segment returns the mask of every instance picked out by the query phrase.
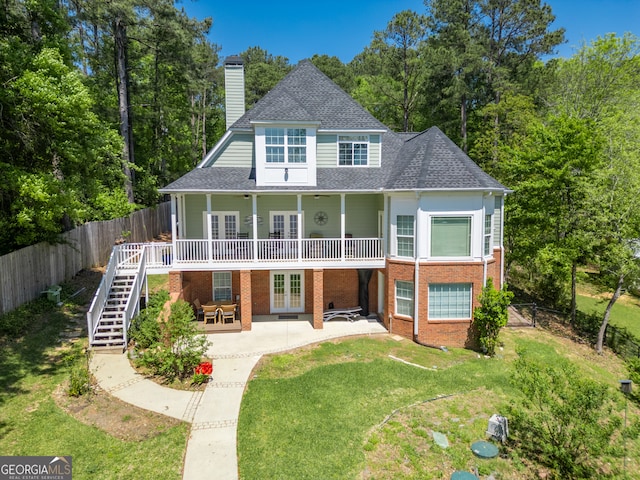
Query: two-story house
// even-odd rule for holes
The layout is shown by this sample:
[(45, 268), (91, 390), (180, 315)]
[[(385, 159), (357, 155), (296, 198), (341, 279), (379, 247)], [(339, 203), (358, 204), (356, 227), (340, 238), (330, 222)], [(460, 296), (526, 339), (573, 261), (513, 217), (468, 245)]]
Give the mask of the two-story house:
[(323, 328), (323, 312), (330, 308), (361, 306), (363, 315), (377, 315), (389, 331), (428, 344), (455, 346), (470, 345), (469, 331), (478, 296), (488, 276), (499, 286), (503, 283), (503, 201), (508, 189), (484, 172), (435, 126), (421, 133), (395, 133), (372, 116), (309, 61), (302, 61), (248, 112), (244, 109), (244, 64), (238, 56), (225, 60), (227, 103), (227, 132), (196, 168), (160, 191), (170, 196), (172, 208), (172, 255), (169, 273), (172, 292), (188, 301), (213, 302), (235, 301), (238, 305), (242, 331), (251, 329), (252, 315), (312, 313), (314, 328)]

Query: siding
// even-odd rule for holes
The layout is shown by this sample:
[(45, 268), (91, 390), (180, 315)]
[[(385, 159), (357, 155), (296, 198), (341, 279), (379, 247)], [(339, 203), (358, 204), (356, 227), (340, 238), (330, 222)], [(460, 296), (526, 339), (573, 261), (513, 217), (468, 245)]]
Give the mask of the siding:
[(210, 165), (216, 167), (251, 167), (255, 164), (254, 145), (254, 137), (251, 133), (236, 134), (232, 135), (230, 141), (217, 156), (211, 160)]
[(244, 81), (244, 68), (241, 66), (234, 67), (226, 66), (225, 71), (226, 108), (226, 123), (227, 129), (245, 113), (245, 97), (244, 92), (245, 88)]
[(494, 220), (493, 231), (493, 247), (500, 247), (501, 238), (502, 230), (501, 228), (502, 224), (502, 201), (503, 197), (495, 197), (495, 206), (493, 220)]
[[(205, 238), (204, 221), (203, 212), (207, 211), (206, 195), (203, 194), (185, 195), (186, 229), (186, 238), (193, 239), (200, 239)], [(236, 195), (220, 196), (212, 195), (211, 200), (211, 211), (228, 211), (239, 212), (239, 223), (238, 228), (239, 232), (247, 232), (251, 233), (251, 225), (244, 225), (244, 218), (252, 212), (252, 203), (250, 199), (246, 200), (242, 195)]]

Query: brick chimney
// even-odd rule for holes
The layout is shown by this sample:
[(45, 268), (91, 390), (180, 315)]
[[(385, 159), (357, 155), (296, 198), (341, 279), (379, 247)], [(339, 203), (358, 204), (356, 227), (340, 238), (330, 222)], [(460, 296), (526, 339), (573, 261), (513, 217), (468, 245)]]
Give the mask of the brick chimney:
[(226, 117), (226, 128), (229, 129), (245, 112), (245, 94), (244, 71), (244, 60), (239, 56), (236, 55), (227, 57), (224, 62), (225, 72), (225, 87), (226, 97), (225, 101)]

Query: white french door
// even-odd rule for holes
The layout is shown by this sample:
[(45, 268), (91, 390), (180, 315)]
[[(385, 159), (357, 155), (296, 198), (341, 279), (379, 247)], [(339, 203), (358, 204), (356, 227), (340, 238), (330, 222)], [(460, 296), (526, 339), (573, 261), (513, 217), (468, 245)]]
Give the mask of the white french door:
[(275, 211), (270, 213), (270, 223), (271, 233), (277, 235), (277, 238), (286, 239), (296, 239), (298, 236), (299, 227), (298, 222), (298, 216), (297, 212), (277, 212)]
[(270, 307), (272, 313), (304, 313), (304, 271), (300, 270), (293, 270), (291, 271), (272, 271), (270, 274)]

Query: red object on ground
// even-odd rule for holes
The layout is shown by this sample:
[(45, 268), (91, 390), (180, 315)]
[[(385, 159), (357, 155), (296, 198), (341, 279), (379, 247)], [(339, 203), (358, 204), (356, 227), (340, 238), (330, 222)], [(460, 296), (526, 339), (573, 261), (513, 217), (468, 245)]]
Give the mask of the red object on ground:
[(211, 375), (213, 370), (211, 362), (202, 362), (196, 367), (195, 372), (196, 374), (200, 374)]

